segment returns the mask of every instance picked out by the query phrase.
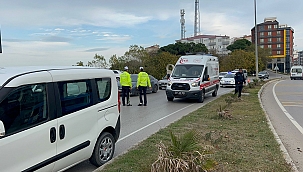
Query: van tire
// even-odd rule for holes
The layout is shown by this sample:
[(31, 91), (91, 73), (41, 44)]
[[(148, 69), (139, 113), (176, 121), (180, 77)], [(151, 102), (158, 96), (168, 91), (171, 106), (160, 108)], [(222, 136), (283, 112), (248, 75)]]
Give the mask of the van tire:
[(174, 97), (167, 97), (168, 102), (169, 101), (173, 101)]
[[(97, 140), (92, 155), (89, 160), (90, 160), (91, 163), (97, 167), (101, 166), (107, 162), (111, 160), (114, 154), (115, 148), (115, 140), (111, 133), (105, 132), (101, 134)], [(107, 149), (106, 150), (106, 151), (103, 150)]]
[(217, 87), (216, 87), (212, 94), (213, 97), (216, 97), (217, 95), (218, 90)]
[(203, 103), (205, 98), (205, 94), (204, 90), (202, 90), (201, 95), (198, 99), (198, 103)]

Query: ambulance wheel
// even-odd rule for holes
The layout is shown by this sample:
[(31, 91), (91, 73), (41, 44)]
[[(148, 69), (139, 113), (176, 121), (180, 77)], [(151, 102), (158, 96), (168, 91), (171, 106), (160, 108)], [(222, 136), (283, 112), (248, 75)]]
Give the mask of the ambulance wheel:
[(174, 98), (172, 97), (167, 97), (168, 102), (169, 101), (173, 101)]
[(218, 90), (217, 87), (216, 87), (212, 94), (213, 97), (216, 97), (217, 95)]
[(158, 90), (158, 86), (156, 85), (155, 84), (152, 90), (153, 93), (156, 93)]
[(201, 95), (198, 100), (198, 103), (203, 103), (204, 102), (205, 94), (205, 93), (202, 89)]

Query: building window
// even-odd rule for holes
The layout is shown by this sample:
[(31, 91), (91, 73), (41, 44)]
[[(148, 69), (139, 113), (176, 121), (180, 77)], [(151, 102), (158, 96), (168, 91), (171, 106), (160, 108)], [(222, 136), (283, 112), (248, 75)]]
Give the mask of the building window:
[(264, 36), (264, 32), (260, 32), (260, 36)]
[(277, 55), (280, 55), (282, 53), (279, 51), (277, 51)]
[(281, 31), (277, 31), (277, 35), (281, 35)]
[(286, 50), (286, 55), (290, 55), (290, 50)]
[(289, 37), (286, 37), (286, 42), (289, 42), (290, 38), (289, 40)]
[(272, 46), (270, 45), (268, 45), (268, 48), (272, 48)]
[(271, 32), (268, 32), (268, 36), (271, 36), (272, 35)]
[(263, 26), (259, 26), (259, 30), (264, 30), (264, 26), (262, 25)]
[(264, 45), (260, 45), (261, 48), (264, 48)]
[(268, 29), (271, 29), (271, 25), (268, 25)]
[(272, 39), (270, 38), (268, 38), (268, 42), (272, 42)]
[(277, 42), (281, 42), (281, 38), (277, 38)]
[(290, 44), (288, 42), (286, 45), (286, 48), (290, 48)]
[(264, 39), (260, 39), (260, 42), (263, 43), (264, 41)]
[(221, 42), (221, 39), (218, 39), (218, 42)]
[(277, 44), (277, 48), (280, 48), (281, 46), (281, 44)]
[(274, 25), (274, 28), (278, 28), (278, 25)]

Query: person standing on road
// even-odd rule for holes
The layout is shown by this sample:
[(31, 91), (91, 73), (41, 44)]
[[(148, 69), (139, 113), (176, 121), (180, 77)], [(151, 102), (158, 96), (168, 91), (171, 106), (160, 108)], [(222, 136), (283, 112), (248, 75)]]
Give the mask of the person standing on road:
[(129, 97), (130, 90), (132, 86), (132, 83), (130, 75), (128, 72), (128, 67), (126, 66), (125, 65), (123, 73), (120, 74), (120, 83), (122, 87), (122, 105), (125, 106), (125, 96), (127, 99), (127, 106), (131, 106), (130, 102)]
[[(143, 67), (140, 67), (140, 71), (138, 75), (137, 84), (137, 89), (139, 90), (140, 94), (139, 98), (140, 102), (138, 105), (138, 106), (142, 106), (144, 102), (144, 106), (147, 106), (147, 98), (146, 94), (147, 88), (148, 86), (151, 90), (152, 89), (151, 86), (149, 75), (145, 72), (143, 71)], [(142, 96), (143, 94), (144, 96), (144, 101), (143, 103)]]
[(239, 93), (238, 94), (238, 98), (241, 99), (241, 93), (243, 88), (243, 84), (246, 84), (246, 81), (243, 73), (242, 68), (239, 68), (239, 70), (235, 75), (234, 77), (235, 81), (235, 94)]

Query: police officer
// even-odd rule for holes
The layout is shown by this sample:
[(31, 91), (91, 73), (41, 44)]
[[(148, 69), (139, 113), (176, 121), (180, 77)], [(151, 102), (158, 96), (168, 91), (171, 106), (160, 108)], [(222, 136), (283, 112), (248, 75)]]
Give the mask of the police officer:
[(234, 77), (236, 86), (235, 89), (235, 94), (239, 93), (238, 94), (238, 98), (241, 99), (241, 93), (243, 88), (243, 84), (246, 84), (246, 81), (243, 73), (242, 68), (239, 68), (239, 70), (235, 75)]
[[(151, 86), (149, 75), (145, 72), (143, 71), (143, 67), (140, 67), (140, 71), (138, 75), (137, 84), (137, 89), (139, 89), (140, 95), (140, 104), (139, 102), (138, 106), (142, 106), (144, 102), (144, 106), (147, 106), (147, 98), (146, 94), (147, 88), (148, 86), (151, 90), (152, 89)], [(144, 101), (143, 103), (142, 96), (143, 94), (144, 96)]]
[(122, 105), (125, 106), (125, 97), (127, 97), (127, 106), (131, 106), (129, 98), (129, 94), (130, 90), (132, 87), (132, 83), (130, 75), (128, 72), (128, 67), (126, 66), (125, 65), (123, 73), (120, 74), (120, 83), (122, 87)]

